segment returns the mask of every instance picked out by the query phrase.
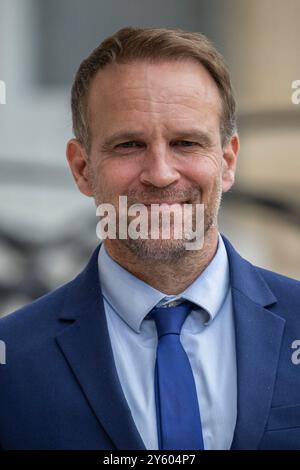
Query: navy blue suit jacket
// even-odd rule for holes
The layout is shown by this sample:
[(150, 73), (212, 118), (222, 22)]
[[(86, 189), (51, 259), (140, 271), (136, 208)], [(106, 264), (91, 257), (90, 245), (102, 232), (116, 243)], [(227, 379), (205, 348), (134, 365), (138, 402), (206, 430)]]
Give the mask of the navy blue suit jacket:
[[(0, 320), (0, 339), (6, 342), (6, 364), (0, 365), (0, 444), (3, 449), (146, 449), (138, 432), (118, 379), (108, 332), (99, 282), (97, 260), (99, 246), (92, 256), (86, 268), (71, 282)], [(291, 343), (300, 338), (300, 282), (254, 266), (241, 257), (223, 236), (229, 258), (231, 282), (235, 320), (238, 382), (238, 411), (232, 449), (300, 449), (300, 365), (293, 364)], [(226, 336), (222, 345), (226, 349)]]

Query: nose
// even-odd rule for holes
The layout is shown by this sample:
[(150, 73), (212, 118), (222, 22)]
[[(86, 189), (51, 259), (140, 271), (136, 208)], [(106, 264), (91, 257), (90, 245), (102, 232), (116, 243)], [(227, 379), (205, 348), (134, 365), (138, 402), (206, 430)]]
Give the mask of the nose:
[(180, 173), (175, 167), (175, 163), (172, 159), (171, 155), (169, 155), (168, 150), (164, 145), (158, 147), (150, 149), (146, 154), (143, 162), (143, 166), (142, 170), (140, 174), (140, 181), (145, 185), (149, 186), (151, 185), (160, 188), (166, 187), (172, 184), (177, 182), (180, 178)]

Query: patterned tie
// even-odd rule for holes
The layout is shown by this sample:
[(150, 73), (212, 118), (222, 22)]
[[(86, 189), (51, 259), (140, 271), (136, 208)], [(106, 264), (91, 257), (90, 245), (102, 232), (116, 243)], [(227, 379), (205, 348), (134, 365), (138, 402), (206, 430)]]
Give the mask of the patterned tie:
[(189, 360), (180, 340), (180, 332), (183, 324), (193, 305), (189, 302), (184, 302), (174, 307), (157, 307), (152, 310), (149, 315), (155, 321), (158, 335), (158, 341), (155, 371), (155, 391), (158, 437), (160, 449), (169, 450), (204, 450), (200, 413), (193, 374)]

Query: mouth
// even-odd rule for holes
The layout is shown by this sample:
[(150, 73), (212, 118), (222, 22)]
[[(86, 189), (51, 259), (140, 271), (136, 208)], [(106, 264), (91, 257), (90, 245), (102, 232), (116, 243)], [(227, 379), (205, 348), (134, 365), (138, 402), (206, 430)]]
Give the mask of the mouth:
[(144, 203), (140, 203), (150, 207), (152, 204), (156, 204), (160, 205), (162, 204), (166, 204), (170, 206), (176, 204), (181, 204), (179, 205), (186, 204), (190, 203), (190, 201), (152, 201), (150, 202)]

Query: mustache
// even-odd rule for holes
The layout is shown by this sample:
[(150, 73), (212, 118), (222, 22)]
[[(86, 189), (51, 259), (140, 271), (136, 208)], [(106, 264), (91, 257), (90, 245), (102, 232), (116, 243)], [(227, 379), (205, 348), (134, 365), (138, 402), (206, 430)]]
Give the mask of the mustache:
[(127, 195), (128, 200), (132, 203), (138, 203), (141, 201), (157, 200), (161, 202), (173, 200), (176, 201), (192, 201), (198, 199), (201, 194), (201, 190), (198, 188), (190, 188), (179, 190), (170, 189), (166, 189), (159, 191), (155, 188), (142, 192), (133, 190), (128, 192)]

